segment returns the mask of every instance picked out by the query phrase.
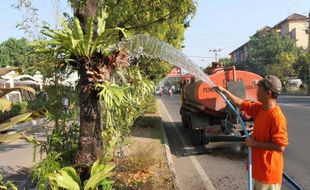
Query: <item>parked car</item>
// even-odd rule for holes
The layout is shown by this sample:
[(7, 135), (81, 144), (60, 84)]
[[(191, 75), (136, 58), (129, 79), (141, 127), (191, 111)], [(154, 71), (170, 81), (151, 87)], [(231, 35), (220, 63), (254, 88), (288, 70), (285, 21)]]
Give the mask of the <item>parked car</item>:
[(299, 88), (300, 88), (301, 84), (302, 84), (302, 80), (300, 79), (288, 79), (288, 84), (289, 86), (293, 86)]

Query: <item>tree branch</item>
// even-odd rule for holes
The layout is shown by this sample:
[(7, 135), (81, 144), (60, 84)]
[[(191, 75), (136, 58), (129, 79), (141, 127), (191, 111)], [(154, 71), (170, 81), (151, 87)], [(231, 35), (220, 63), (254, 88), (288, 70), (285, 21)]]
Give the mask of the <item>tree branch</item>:
[(177, 12), (177, 8), (176, 8), (173, 10), (168, 14), (152, 22), (148, 23), (144, 25), (134, 26), (126, 28), (124, 29), (129, 30), (134, 29), (147, 27), (157, 23), (160, 22), (164, 21), (168, 17), (173, 14), (176, 10)]

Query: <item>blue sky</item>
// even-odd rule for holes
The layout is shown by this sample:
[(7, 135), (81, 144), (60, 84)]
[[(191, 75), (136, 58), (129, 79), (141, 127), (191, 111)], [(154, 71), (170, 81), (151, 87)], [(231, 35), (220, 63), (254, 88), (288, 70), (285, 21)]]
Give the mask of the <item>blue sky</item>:
[[(244, 43), (259, 29), (265, 26), (273, 26), (293, 13), (308, 15), (310, 8), (310, 0), (198, 0), (197, 12), (191, 23), (191, 27), (186, 30), (185, 39), (183, 52), (194, 60), (198, 65), (206, 67), (214, 58), (214, 53), (208, 51), (214, 48), (223, 50), (219, 53), (219, 57), (227, 57), (230, 52)], [(24, 35), (15, 28), (17, 22), (21, 20), (22, 14), (10, 6), (17, 0), (0, 0), (0, 5), (1, 9), (0, 16), (0, 43), (10, 37), (21, 37)], [(54, 17), (55, 13), (54, 0), (33, 0), (34, 6), (39, 9), (39, 15), (40, 19), (55, 25)], [(61, 11), (69, 11), (70, 9), (67, 4), (67, 0), (61, 0)]]
[(183, 51), (186, 55), (191, 56), (192, 59), (201, 66), (206, 66), (214, 60), (214, 53), (208, 51), (211, 49), (223, 49), (219, 54), (219, 57), (228, 57), (228, 54), (236, 48), (249, 40), (249, 36), (253, 35), (256, 31), (265, 26), (273, 26), (293, 13), (308, 15), (310, 8), (310, 0), (199, 0), (198, 3), (197, 12), (191, 23), (191, 27), (186, 31), (185, 40), (185, 47)]
[[(12, 5), (13, 4), (17, 2), (17, 0), (0, 0), (0, 5), (1, 9), (0, 14), (0, 42), (4, 41), (10, 37), (14, 37), (18, 38), (23, 37), (24, 34), (16, 28), (16, 24), (22, 20), (22, 12), (18, 11), (18, 10), (13, 8)], [(33, 2), (33, 6), (39, 10), (39, 17), (40, 21), (44, 21), (52, 25), (53, 26), (55, 26), (56, 22), (55, 17), (55, 1), (57, 0), (30, 0)], [(65, 12), (70, 12), (71, 10), (67, 2), (67, 0), (60, 0), (61, 4), (60, 9), (62, 12), (67, 11)]]

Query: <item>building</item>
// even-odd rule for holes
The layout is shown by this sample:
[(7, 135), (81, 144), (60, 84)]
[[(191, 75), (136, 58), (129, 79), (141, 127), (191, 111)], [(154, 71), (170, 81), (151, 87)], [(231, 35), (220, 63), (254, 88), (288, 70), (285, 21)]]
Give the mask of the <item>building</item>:
[(305, 32), (308, 28), (308, 24), (307, 20), (308, 18), (306, 16), (294, 13), (279, 23), (274, 26), (273, 29), (278, 31), (280, 32), (282, 36), (286, 36), (296, 41), (296, 46), (304, 49), (308, 49), (309, 45), (309, 35)]
[[(274, 30), (278, 32), (283, 36), (287, 36), (296, 41), (296, 46), (305, 49), (305, 50), (309, 48), (309, 36), (306, 32), (308, 25), (307, 19), (308, 19), (306, 16), (294, 13), (283, 20), (277, 24), (273, 27), (266, 26), (258, 31), (259, 32), (268, 32)], [(250, 42), (247, 42), (242, 45), (233, 51), (229, 54), (232, 60), (238, 64), (239, 64), (246, 61), (248, 53), (249, 43)]]
[(247, 42), (245, 43), (239, 47), (229, 54), (230, 55), (232, 60), (237, 63), (238, 63), (238, 64), (246, 61), (248, 50), (248, 45), (249, 43)]

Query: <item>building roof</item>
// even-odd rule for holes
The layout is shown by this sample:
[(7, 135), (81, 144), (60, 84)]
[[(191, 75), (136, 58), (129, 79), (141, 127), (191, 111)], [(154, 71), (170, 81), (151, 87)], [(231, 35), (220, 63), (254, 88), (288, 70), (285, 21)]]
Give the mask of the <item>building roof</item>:
[(277, 24), (272, 28), (277, 28), (281, 25), (289, 21), (307, 21), (308, 18), (306, 18), (308, 17), (300, 14), (294, 13), (292, 14)]
[(247, 45), (248, 45), (249, 41), (246, 42), (234, 50), (230, 53), (228, 54), (230, 55), (239, 50), (243, 48)]

